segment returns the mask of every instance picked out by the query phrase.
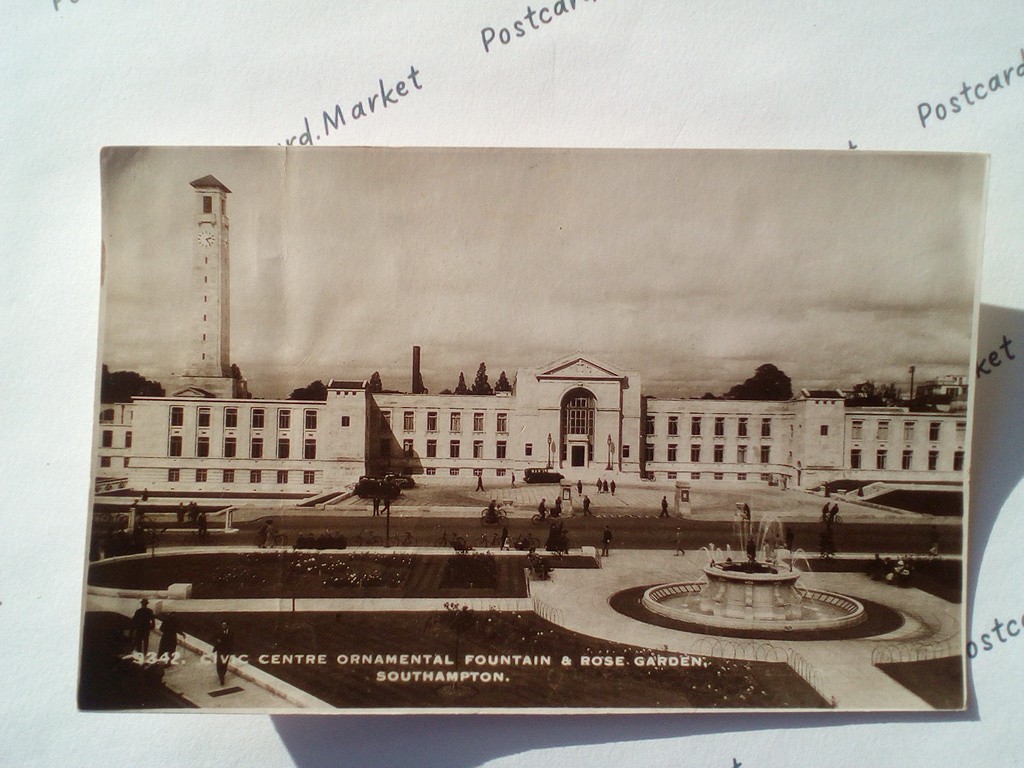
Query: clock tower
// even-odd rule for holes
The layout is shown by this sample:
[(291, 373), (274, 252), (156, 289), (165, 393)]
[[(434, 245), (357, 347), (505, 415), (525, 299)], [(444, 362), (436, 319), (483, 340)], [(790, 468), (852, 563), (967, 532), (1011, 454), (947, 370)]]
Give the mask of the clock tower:
[(191, 182), (194, 192), (191, 231), (191, 284), (190, 299), (184, 310), (187, 314), (186, 346), (187, 354), (185, 373), (180, 379), (181, 387), (199, 389), (219, 397), (236, 397), (241, 383), (232, 378), (230, 351), (230, 306), (229, 223), (226, 210), (226, 200), (230, 190), (214, 176), (209, 175)]

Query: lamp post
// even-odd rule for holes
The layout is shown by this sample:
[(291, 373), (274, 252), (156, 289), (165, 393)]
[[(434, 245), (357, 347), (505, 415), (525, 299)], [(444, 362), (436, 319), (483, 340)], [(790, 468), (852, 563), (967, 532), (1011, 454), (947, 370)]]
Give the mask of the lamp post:
[(610, 433), (607, 440), (608, 450), (608, 458), (606, 470), (610, 471), (613, 469), (612, 464), (612, 454), (614, 449), (614, 445)]
[(552, 435), (550, 432), (547, 437), (548, 454), (547, 455), (547, 469), (552, 469), (552, 448), (553, 442)]

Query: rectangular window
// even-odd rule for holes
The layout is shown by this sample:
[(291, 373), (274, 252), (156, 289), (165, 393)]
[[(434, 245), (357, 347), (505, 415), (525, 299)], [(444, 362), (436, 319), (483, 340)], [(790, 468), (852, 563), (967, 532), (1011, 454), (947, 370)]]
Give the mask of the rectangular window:
[(288, 484), (288, 474), (289, 474), (287, 470), (278, 470), (276, 473), (276, 480), (277, 484)]
[(855, 449), (850, 450), (850, 464), (852, 469), (861, 469), (861, 449)]
[(915, 423), (916, 422), (910, 421), (903, 423), (903, 437), (904, 441), (909, 441), (913, 440)]
[(473, 458), (478, 459), (483, 458), (483, 440), (475, 440), (473, 443)]
[(263, 457), (263, 441), (262, 437), (253, 437), (251, 441), (250, 452), (250, 457), (256, 459)]
[(168, 482), (178, 482), (180, 479), (180, 470), (176, 468), (168, 469)]
[(966, 434), (966, 422), (956, 422), (956, 439), (958, 444), (962, 444), (965, 440)]
[(748, 437), (748, 417), (739, 417), (738, 422), (738, 429), (737, 433), (739, 437)]
[(715, 417), (714, 426), (714, 436), (720, 437), (725, 435), (725, 421), (724, 417)]
[(113, 446), (113, 430), (105, 430), (102, 432), (101, 447), (108, 448)]
[(341, 417), (341, 427), (349, 427), (351, 422), (350, 416), (345, 415)]
[(473, 470), (473, 475), (476, 477), (482, 477), (483, 473), (483, 470), (479, 468)]
[(701, 446), (698, 444), (692, 444), (690, 450), (690, 462), (700, 462)]
[(411, 439), (403, 440), (403, 455), (407, 458), (412, 458), (414, 451), (414, 441)]
[(913, 451), (908, 449), (907, 450), (903, 450), (902, 455), (901, 466), (903, 470), (908, 470), (912, 469)]
[(697, 480), (701, 479), (701, 473), (699, 472), (691, 472), (689, 477), (693, 480)]
[(533, 447), (531, 443), (526, 443), (524, 446), (524, 455), (528, 457), (532, 455), (533, 451)]
[(132, 447), (132, 432), (128, 430), (125, 434), (124, 446), (126, 449)]
[(111, 467), (111, 456), (100, 456), (100, 467)]
[(884, 441), (888, 440), (889, 434), (889, 421), (879, 421), (877, 431), (877, 440)]
[(209, 457), (209, 437), (205, 436), (198, 436), (196, 444), (196, 457)]
[(222, 472), (222, 482), (226, 484), (234, 483), (235, 477), (235, 469), (223, 469)]
[(747, 445), (738, 445), (737, 448), (737, 463), (746, 463), (747, 459)]
[(171, 435), (169, 443), (169, 456), (177, 457), (182, 455), (182, 437), (179, 435)]
[(206, 407), (201, 407), (198, 409), (197, 422), (197, 426), (201, 428), (207, 428), (210, 426), (211, 416), (210, 408)]
[(668, 436), (678, 436), (678, 416), (670, 416), (668, 419)]
[(289, 458), (290, 452), (290, 442), (288, 438), (279, 438), (277, 442), (277, 458), (281, 459), (285, 459)]
[(876, 451), (876, 469), (882, 470), (886, 469), (887, 455), (887, 451), (884, 449), (880, 449)]
[(451, 440), (450, 443), (450, 450), (449, 454), (450, 458), (460, 458), (460, 440)]
[(212, 213), (212, 196), (203, 196), (203, 213)]
[(771, 428), (772, 424), (771, 418), (763, 418), (761, 422), (761, 437), (771, 437), (772, 432)]
[(964, 451), (960, 450), (956, 450), (954, 453), (953, 467), (954, 471), (962, 471), (964, 467)]
[(820, 428), (820, 436), (828, 436), (829, 429), (828, 425), (821, 425)]
[(716, 463), (720, 463), (724, 462), (724, 445), (715, 445), (713, 449), (713, 461)]
[(177, 426), (183, 426), (183, 415), (184, 411), (183, 407), (175, 406), (170, 408), (170, 424), (172, 427)]
[(939, 453), (936, 449), (929, 452), (928, 457), (928, 469), (933, 471), (938, 469)]
[(475, 412), (473, 415), (473, 432), (484, 432), (484, 414), (480, 412)]
[(223, 451), (223, 456), (227, 458), (232, 458), (236, 456), (237, 447), (236, 442), (236, 438), (232, 436), (228, 436), (224, 438)]
[(427, 441), (427, 447), (426, 454), (428, 458), (436, 458), (437, 454), (437, 440), (431, 439)]
[(625, 458), (629, 458), (630, 456), (630, 446), (628, 445), (623, 445), (622, 448), (622, 457)]
[(940, 437), (941, 422), (930, 422), (929, 431), (929, 441), (938, 441)]
[(691, 436), (701, 436), (701, 417), (695, 416), (691, 418)]
[(717, 472), (713, 474), (713, 479), (716, 480), (723, 480), (724, 478), (724, 473)]
[(231, 408), (226, 408), (224, 412), (224, 426), (226, 429), (231, 428), (237, 428), (238, 409), (233, 407)]
[(497, 413), (496, 418), (496, 431), (500, 434), (506, 434), (508, 431), (508, 413)]
[(497, 441), (496, 446), (495, 457), (498, 459), (505, 459), (507, 452), (507, 445), (506, 441)]
[(677, 472), (667, 472), (666, 474), (666, 478), (672, 480), (674, 480), (678, 477)]
[(438, 428), (437, 425), (437, 412), (428, 412), (427, 415), (426, 430), (429, 432), (436, 432)]
[(853, 420), (851, 423), (851, 439), (856, 440), (862, 439), (863, 421), (861, 420)]
[(411, 432), (415, 431), (415, 411), (403, 411), (403, 432)]
[(249, 476), (249, 480), (250, 484), (258, 484), (262, 482), (261, 470), (250, 470)]
[(124, 457), (123, 460), (123, 465), (124, 467), (128, 467), (130, 463), (130, 458), (128, 457)]
[(290, 419), (291, 411), (288, 409), (278, 409), (278, 429), (290, 429)]
[(312, 438), (308, 438), (304, 440), (303, 458), (307, 460), (312, 460), (316, 459), (316, 440)]
[(424, 469), (425, 475), (432, 476), (436, 475), (436, 468), (434, 467), (428, 467)]
[(652, 435), (656, 434), (655, 430), (656, 424), (656, 417), (649, 415), (646, 418), (646, 435)]
[(265, 411), (261, 408), (252, 409), (251, 418), (251, 425), (253, 429), (260, 429), (264, 427), (265, 417)]
[(669, 444), (667, 448), (667, 461), (672, 462), (676, 462), (677, 460), (678, 449), (677, 444)]
[(304, 410), (304, 428), (307, 430), (313, 430), (317, 429), (318, 411), (311, 409)]
[(450, 412), (450, 432), (461, 432), (461, 412)]
[(645, 447), (645, 452), (644, 461), (650, 462), (654, 461), (655, 455), (655, 445), (646, 442)]
[(495, 473), (496, 477), (502, 477), (506, 476), (506, 470), (503, 468), (499, 468), (495, 470)]
[(747, 479), (747, 474), (745, 473), (738, 473), (737, 476), (737, 480), (740, 481), (746, 481)]
[(303, 472), (303, 484), (310, 485), (315, 483), (315, 472), (307, 470)]
[(450, 476), (458, 476), (459, 474), (459, 469), (457, 468), (450, 468), (449, 472)]
[(771, 446), (760, 446), (760, 463), (770, 463), (770, 454)]
[(207, 480), (207, 469), (203, 468), (197, 468), (195, 471), (195, 483), (205, 483)]

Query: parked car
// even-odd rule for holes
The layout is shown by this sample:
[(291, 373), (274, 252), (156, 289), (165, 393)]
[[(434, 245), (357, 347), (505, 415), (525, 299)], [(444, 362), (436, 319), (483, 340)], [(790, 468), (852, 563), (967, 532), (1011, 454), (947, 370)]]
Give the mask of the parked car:
[(545, 484), (560, 483), (564, 476), (562, 474), (546, 468), (527, 468), (524, 473), (524, 480), (526, 483), (541, 484)]
[(368, 498), (395, 499), (401, 494), (401, 488), (399, 484), (385, 477), (384, 478), (368, 476), (361, 476), (358, 481), (354, 490), (357, 495), (362, 498)]
[(392, 473), (384, 475), (383, 481), (396, 484), (400, 489), (407, 489), (415, 487), (415, 481), (410, 475), (403, 475)]

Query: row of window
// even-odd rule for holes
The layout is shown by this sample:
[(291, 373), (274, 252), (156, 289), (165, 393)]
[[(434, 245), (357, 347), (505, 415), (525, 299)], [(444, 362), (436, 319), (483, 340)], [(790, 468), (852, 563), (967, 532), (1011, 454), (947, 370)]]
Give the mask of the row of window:
[[(713, 463), (723, 463), (725, 459), (725, 445), (713, 445), (712, 457)], [(690, 462), (697, 463), (701, 462), (702, 448), (701, 444), (690, 444)], [(736, 447), (736, 463), (744, 464), (748, 462), (748, 446), (741, 445)], [(771, 445), (761, 445), (758, 454), (760, 463), (771, 463)], [(668, 444), (665, 461), (674, 462), (678, 461), (678, 444)], [(655, 445), (647, 443), (645, 447), (645, 461), (652, 462), (656, 460)]]
[[(259, 436), (255, 436), (250, 439), (248, 457), (256, 459), (264, 457), (264, 439)], [(196, 438), (195, 449), (195, 456), (204, 458), (210, 456), (210, 441), (209, 437), (201, 435)], [(225, 436), (223, 441), (222, 454), (223, 458), (235, 458), (237, 454), (237, 439), (233, 436)], [(183, 439), (181, 435), (171, 435), (169, 439), (168, 455), (172, 457), (182, 457)], [(276, 459), (290, 459), (291, 442), (289, 438), (278, 438), (277, 443)], [(316, 439), (306, 438), (303, 444), (303, 459), (311, 460), (316, 458), (317, 450)]]
[[(219, 470), (210, 470), (203, 468), (196, 468), (194, 472), (194, 483), (208, 483), (210, 476), (210, 472), (215, 472)], [(236, 469), (224, 469), (220, 471), (220, 482), (227, 484), (236, 483)], [(288, 484), (294, 475), (287, 470), (276, 470), (276, 484)], [(263, 482), (263, 470), (253, 469), (248, 471), (250, 484), (259, 484)], [(181, 468), (169, 468), (168, 473), (168, 482), (175, 483), (181, 481)], [(315, 471), (302, 471), (302, 484), (315, 484)], [(244, 469), (239, 472), (244, 478)]]
[[(424, 474), (430, 476), (435, 476), (437, 473), (437, 468), (433, 467), (428, 467), (424, 469)], [(503, 468), (496, 468), (494, 471), (496, 477), (506, 477), (507, 470)], [(449, 476), (458, 476), (462, 473), (460, 468), (449, 468), (448, 471)], [(482, 477), (485, 470), (477, 468), (471, 470), (474, 477)]]
[[(416, 432), (416, 411), (403, 411), (403, 432)], [(453, 410), (449, 415), (449, 432), (462, 432), (462, 412)], [(500, 412), (495, 415), (495, 428), (497, 433), (505, 435), (508, 431), (508, 413)], [(426, 432), (438, 432), (438, 411), (431, 411), (426, 413)], [(485, 412), (473, 412), (473, 431), (479, 433), (485, 431)], [(391, 411), (381, 411), (381, 430), (391, 430)]]
[[(103, 430), (101, 434), (101, 444), (103, 448), (113, 448), (114, 434), (112, 430)], [(132, 448), (132, 432), (126, 430), (124, 440), (124, 448)]]
[[(882, 420), (877, 422), (876, 439), (880, 441), (888, 440), (890, 436), (890, 421)], [(942, 424), (940, 421), (930, 421), (928, 425), (928, 440), (932, 442), (940, 440)], [(851, 420), (851, 439), (856, 440), (863, 439), (864, 431), (864, 420)], [(916, 427), (916, 421), (903, 421), (902, 428), (904, 441), (910, 441), (914, 438)], [(957, 440), (962, 443), (966, 435), (966, 421), (958, 421), (955, 426)]]
[[(737, 418), (736, 429), (736, 436), (741, 437), (749, 437), (750, 417), (742, 416)], [(717, 415), (713, 420), (713, 435), (717, 437), (724, 437), (726, 433), (726, 417)], [(704, 416), (692, 416), (690, 423), (690, 436), (702, 436)], [(679, 436), (679, 416), (668, 416), (667, 435), (672, 436)], [(772, 417), (761, 418), (760, 433), (762, 437), (772, 437)], [(646, 418), (646, 435), (656, 435), (656, 416), (649, 414)]]
[[(850, 451), (850, 464), (852, 469), (863, 469), (863, 457), (861, 449), (855, 448)], [(875, 468), (881, 470), (887, 469), (888, 459), (888, 450), (879, 448), (876, 452)], [(913, 450), (907, 449), (902, 452), (901, 463), (901, 469), (908, 470), (913, 469)], [(928, 453), (928, 461), (927, 468), (932, 471), (937, 470), (939, 462), (939, 451), (931, 449)], [(962, 471), (964, 462), (964, 451), (958, 450), (954, 452), (953, 465), (954, 471)]]
[[(253, 408), (250, 412), (250, 426), (254, 429), (264, 428), (266, 419), (266, 408)], [(200, 406), (197, 410), (196, 418), (197, 428), (207, 428), (211, 426), (212, 408)], [(225, 429), (237, 428), (238, 424), (238, 408), (228, 407), (223, 410), (223, 425)], [(184, 422), (184, 406), (171, 406), (169, 420), (171, 427), (182, 427)], [(291, 429), (292, 409), (280, 408), (277, 412), (277, 425), (279, 429)], [(316, 430), (318, 420), (318, 411), (313, 409), (307, 409), (303, 411), (304, 429), (309, 430)], [(348, 426), (348, 417), (343, 417), (343, 426)]]

